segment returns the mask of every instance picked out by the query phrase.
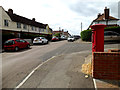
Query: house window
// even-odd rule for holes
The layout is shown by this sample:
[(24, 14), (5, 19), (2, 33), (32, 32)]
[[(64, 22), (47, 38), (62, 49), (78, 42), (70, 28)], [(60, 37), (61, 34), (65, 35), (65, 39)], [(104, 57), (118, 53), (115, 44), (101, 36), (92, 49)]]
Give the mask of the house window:
[(35, 32), (37, 30), (35, 26)]
[(21, 28), (21, 23), (18, 23), (17, 21), (17, 28)]
[(25, 23), (23, 26), (23, 29), (27, 29), (27, 25)]
[(43, 29), (39, 28), (39, 32), (42, 32), (42, 30)]
[(31, 29), (34, 30), (34, 28), (35, 27), (31, 26)]
[(46, 31), (47, 32), (48, 32), (47, 28)]
[(8, 28), (9, 24), (8, 20), (4, 20), (4, 26), (7, 26)]
[(39, 30), (42, 32), (43, 32), (43, 29)]

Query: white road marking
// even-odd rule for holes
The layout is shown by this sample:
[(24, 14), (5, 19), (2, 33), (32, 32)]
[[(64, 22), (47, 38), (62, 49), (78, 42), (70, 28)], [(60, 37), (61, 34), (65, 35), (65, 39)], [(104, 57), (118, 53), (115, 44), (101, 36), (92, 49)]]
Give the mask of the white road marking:
[(16, 90), (22, 86), (32, 75), (38, 68), (52, 59), (56, 57), (57, 56), (54, 56), (49, 59), (45, 61), (32, 70), (32, 72), (30, 72), (26, 78), (17, 86), (13, 89)]
[(95, 79), (93, 77), (93, 79), (95, 90), (97, 90), (97, 87)]

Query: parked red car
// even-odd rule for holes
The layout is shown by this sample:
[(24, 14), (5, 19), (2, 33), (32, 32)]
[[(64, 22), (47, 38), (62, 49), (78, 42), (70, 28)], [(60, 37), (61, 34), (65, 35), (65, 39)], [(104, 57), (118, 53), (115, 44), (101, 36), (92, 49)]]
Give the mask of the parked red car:
[(54, 37), (53, 36), (52, 41), (58, 41), (60, 39), (58, 37)]
[(18, 38), (14, 39), (11, 39), (7, 40), (4, 44), (4, 50), (6, 51), (11, 50), (18, 51), (19, 49), (26, 48), (30, 48), (30, 44), (26, 41), (22, 39)]

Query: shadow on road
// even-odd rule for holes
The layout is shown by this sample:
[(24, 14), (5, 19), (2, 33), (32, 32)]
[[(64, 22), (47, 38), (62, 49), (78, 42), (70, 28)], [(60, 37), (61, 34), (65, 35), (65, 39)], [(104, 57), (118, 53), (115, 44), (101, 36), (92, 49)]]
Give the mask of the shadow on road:
[(11, 53), (22, 52), (32, 49), (33, 48), (28, 48), (26, 49), (21, 49), (18, 51), (6, 51), (2, 50), (2, 53), (7, 52)]

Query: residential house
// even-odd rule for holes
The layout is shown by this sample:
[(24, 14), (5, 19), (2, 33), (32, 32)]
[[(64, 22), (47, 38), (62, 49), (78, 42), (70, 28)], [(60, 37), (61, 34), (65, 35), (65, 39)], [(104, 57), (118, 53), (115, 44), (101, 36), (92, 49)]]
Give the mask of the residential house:
[(61, 36), (63, 35), (67, 37), (71, 36), (68, 31), (60, 30), (58, 31), (53, 31), (53, 37), (56, 33), (60, 33), (60, 37)]
[(13, 11), (14, 10), (10, 9), (7, 11), (6, 12), (2, 6), (0, 6), (0, 13), (1, 11), (0, 16), (0, 30), (2, 30), (2, 33), (9, 33), (13, 34), (17, 37), (18, 37), (22, 36), (20, 35), (24, 33), (27, 34), (41, 35), (45, 35), (47, 37), (52, 36), (52, 29), (48, 27), (50, 26), (47, 24), (40, 23), (35, 20), (35, 18), (32, 19), (32, 20), (22, 16), (16, 15), (18, 14), (13, 13)]
[(108, 26), (108, 27), (115, 26), (119, 26), (118, 22), (119, 20), (119, 19), (109, 15), (111, 14), (108, 12), (110, 12), (109, 8), (105, 7), (104, 12), (103, 14), (99, 13), (96, 19), (92, 21), (92, 22), (88, 28), (89, 29), (91, 25), (98, 24), (104, 24)]

